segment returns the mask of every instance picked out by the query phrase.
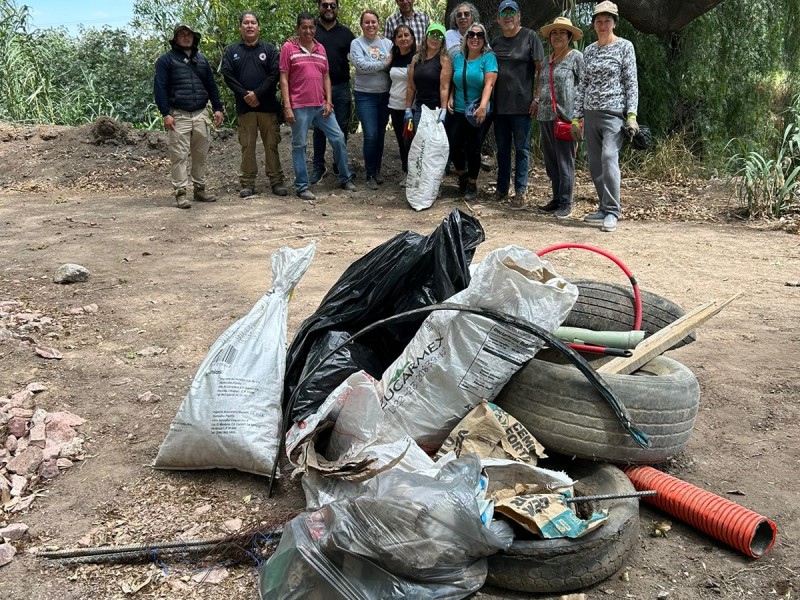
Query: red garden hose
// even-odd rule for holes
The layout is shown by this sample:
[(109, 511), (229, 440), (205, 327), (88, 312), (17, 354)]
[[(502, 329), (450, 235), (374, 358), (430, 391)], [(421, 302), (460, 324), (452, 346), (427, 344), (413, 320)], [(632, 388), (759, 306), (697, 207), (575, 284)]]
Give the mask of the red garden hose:
[(589, 245), (577, 243), (564, 243), (548, 247), (537, 252), (537, 256), (541, 256), (554, 251), (562, 249), (582, 249), (591, 251), (601, 255), (609, 259), (617, 265), (625, 274), (628, 278), (633, 288), (634, 298), (635, 317), (633, 329), (640, 330), (642, 321), (642, 303), (638, 283), (635, 277), (623, 262), (610, 253), (599, 248)]
[(637, 490), (657, 490), (657, 495), (644, 498), (645, 501), (753, 558), (759, 558), (768, 552), (774, 545), (777, 533), (777, 526), (769, 519), (722, 497), (647, 466), (630, 466), (622, 468)]

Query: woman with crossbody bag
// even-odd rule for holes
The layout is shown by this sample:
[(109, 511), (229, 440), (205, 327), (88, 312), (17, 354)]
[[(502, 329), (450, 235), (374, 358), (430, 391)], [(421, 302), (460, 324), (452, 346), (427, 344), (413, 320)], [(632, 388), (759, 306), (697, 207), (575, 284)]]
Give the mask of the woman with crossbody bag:
[(477, 196), (477, 178), (480, 170), (481, 160), (480, 152), (482, 139), (481, 131), (490, 110), (490, 100), (496, 79), (498, 67), (496, 57), (491, 51), (484, 26), (476, 23), (470, 26), (462, 42), (462, 53), (455, 57), (453, 71), (453, 83), (448, 104), (448, 112), (454, 115), (455, 121), (451, 143), (451, 157), (459, 180), (459, 192), (464, 195), (464, 200), (474, 200)]
[(572, 25), (570, 19), (558, 16), (553, 22), (541, 28), (540, 33), (550, 44), (552, 51), (542, 68), (539, 81), (537, 118), (540, 126), (541, 141), (546, 171), (552, 185), (552, 196), (549, 202), (539, 208), (542, 212), (552, 213), (558, 218), (568, 218), (572, 211), (574, 180), (576, 144), (572, 137), (572, 115), (576, 89), (583, 71), (583, 54), (570, 47), (570, 42), (582, 39), (583, 35), (580, 29)]

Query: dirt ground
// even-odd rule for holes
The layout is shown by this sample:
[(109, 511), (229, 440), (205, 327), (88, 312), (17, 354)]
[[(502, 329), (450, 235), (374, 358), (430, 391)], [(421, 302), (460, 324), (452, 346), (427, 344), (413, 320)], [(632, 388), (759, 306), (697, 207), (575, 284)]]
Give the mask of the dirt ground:
[[(666, 515), (643, 505), (639, 541), (623, 571), (585, 592), (587, 598), (675, 599), (790, 598), (800, 593), (800, 468), (800, 379), (797, 368), (800, 336), (800, 272), (800, 239), (797, 234), (731, 219), (727, 192), (718, 181), (688, 181), (676, 186), (624, 178), (623, 204), (627, 217), (612, 235), (584, 225), (578, 217), (591, 211), (594, 194), (584, 172), (580, 177), (575, 220), (559, 221), (531, 210), (518, 211), (492, 200), (491, 173), (481, 173), (479, 199), (469, 206), (457, 197), (454, 179), (446, 179), (442, 196), (428, 212), (412, 212), (399, 185), (399, 164), (392, 134), (387, 135), (385, 183), (377, 193), (364, 190), (358, 135), (349, 141), (358, 192), (344, 194), (330, 175), (315, 187), (316, 203), (263, 193), (242, 201), (237, 194), (238, 143), (232, 131), (216, 136), (210, 157), (210, 186), (220, 201), (178, 211), (170, 194), (164, 133), (127, 132), (97, 145), (89, 128), (16, 128), (0, 124), (0, 301), (17, 301), (14, 310), (51, 318), (26, 332), (0, 338), (0, 396), (13, 394), (35, 381), (48, 387), (35, 400), (46, 411), (68, 410), (88, 420), (79, 430), (86, 439), (87, 458), (52, 481), (37, 484), (38, 496), (27, 512), (0, 515), (0, 524), (24, 522), (31, 528), (12, 563), (0, 569), (0, 596), (11, 599), (158, 598), (257, 598), (257, 573), (252, 566), (230, 566), (222, 582), (196, 581), (199, 566), (189, 561), (138, 565), (55, 567), (35, 556), (36, 549), (219, 536), (231, 518), (267, 532), (304, 508), (297, 484), (284, 477), (268, 500), (266, 478), (230, 471), (174, 473), (154, 471), (150, 466), (199, 363), (214, 340), (270, 287), (270, 253), (281, 246), (317, 245), (316, 257), (289, 304), (289, 337), (310, 314), (347, 266), (372, 248), (405, 229), (428, 234), (455, 207), (478, 217), (487, 235), (475, 258), (512, 243), (536, 250), (562, 241), (592, 244), (613, 252), (629, 266), (644, 289), (662, 294), (688, 310), (715, 298), (744, 294), (699, 330), (697, 341), (669, 354), (695, 371), (701, 386), (700, 412), (689, 448), (665, 466), (671, 474), (735, 501), (775, 521), (779, 536), (771, 553), (754, 561)], [(587, 252), (572, 250), (549, 255), (561, 275), (626, 283), (623, 274), (609, 262)], [(51, 279), (62, 263), (80, 263), (93, 273), (86, 283), (57, 285)], [(529, 205), (547, 200), (547, 180), (540, 165), (534, 160)], [(21, 336), (60, 350), (62, 360), (42, 359)], [(486, 587), (474, 596), (489, 599), (529, 597)], [(288, 183), (292, 180), (287, 128), (281, 148)], [(651, 537), (655, 521), (672, 521), (668, 537)], [(71, 310), (97, 303), (95, 314)]]

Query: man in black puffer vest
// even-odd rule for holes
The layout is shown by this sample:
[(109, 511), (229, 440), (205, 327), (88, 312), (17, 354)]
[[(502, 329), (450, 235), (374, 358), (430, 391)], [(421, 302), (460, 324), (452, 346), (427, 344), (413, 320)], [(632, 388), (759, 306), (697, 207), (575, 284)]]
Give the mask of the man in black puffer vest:
[(238, 135), (242, 153), (239, 175), (240, 197), (245, 198), (254, 195), (257, 173), (256, 148), (259, 132), (264, 147), (266, 172), (275, 195), (284, 196), (288, 194), (278, 152), (278, 146), (281, 140), (279, 118), (281, 107), (276, 95), (279, 78), (279, 53), (272, 44), (259, 40), (259, 24), (257, 16), (251, 11), (244, 11), (240, 17), (241, 41), (230, 45), (226, 48), (222, 59), (221, 70), (226, 84), (235, 93), (238, 122)]
[(200, 35), (185, 24), (179, 24), (174, 28), (173, 37), (170, 43), (172, 49), (158, 59), (155, 66), (154, 89), (155, 101), (164, 119), (164, 127), (169, 133), (168, 144), (171, 163), (171, 177), (178, 208), (192, 208), (186, 194), (189, 178), (187, 160), (191, 154), (191, 176), (195, 201), (213, 202), (217, 199), (208, 194), (205, 189), (206, 160), (208, 152), (211, 122), (207, 110), (209, 98), (214, 112), (214, 122), (218, 128), (223, 122), (223, 108), (208, 60), (198, 50)]

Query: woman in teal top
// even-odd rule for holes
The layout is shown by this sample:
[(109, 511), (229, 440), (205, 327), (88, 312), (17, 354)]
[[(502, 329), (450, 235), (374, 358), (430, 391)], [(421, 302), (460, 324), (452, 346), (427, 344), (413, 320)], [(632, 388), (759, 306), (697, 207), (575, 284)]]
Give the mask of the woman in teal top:
[[(477, 178), (480, 170), (481, 160), (480, 151), (482, 139), (481, 131), (486, 120), (487, 110), (497, 76), (498, 67), (496, 58), (489, 45), (485, 27), (478, 23), (471, 25), (463, 39), (461, 54), (456, 56), (453, 67), (453, 82), (448, 103), (448, 111), (454, 115), (455, 122), (451, 144), (451, 157), (459, 179), (459, 192), (464, 194), (464, 200), (474, 200), (477, 196)], [(479, 126), (474, 126), (466, 119), (465, 106), (477, 99), (481, 102), (473, 117)]]

